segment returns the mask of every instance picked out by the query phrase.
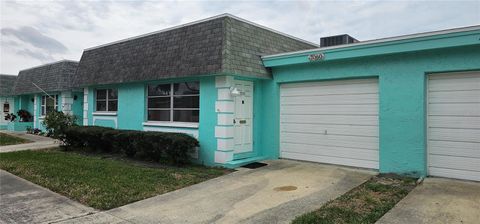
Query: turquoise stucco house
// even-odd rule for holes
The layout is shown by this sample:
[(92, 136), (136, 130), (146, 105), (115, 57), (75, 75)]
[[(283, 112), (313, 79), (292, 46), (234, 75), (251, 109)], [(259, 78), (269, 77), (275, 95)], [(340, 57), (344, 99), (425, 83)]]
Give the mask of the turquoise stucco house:
[(215, 17), (148, 34), (84, 50), (74, 79), (75, 87), (83, 88), (83, 124), (104, 126), (125, 129), (187, 133), (199, 139), (200, 147), (195, 158), (201, 164), (234, 167), (261, 160), (282, 158), (342, 165), (419, 176), (431, 175), (480, 181), (480, 50), (480, 26), (470, 27), (360, 42), (348, 36), (337, 36), (348, 41), (340, 42), (326, 39), (321, 47), (228, 14)]
[(83, 95), (82, 91), (72, 87), (72, 79), (75, 74), (78, 62), (73, 61), (64, 60), (56, 62), (42, 65), (27, 69), (21, 70), (15, 80), (12, 90), (12, 96), (13, 102), (12, 113), (16, 114), (20, 110), (25, 110), (31, 115), (31, 119), (25, 121), (21, 121), (19, 116), (14, 122), (8, 122), (6, 129), (12, 131), (24, 131), (28, 128), (37, 128), (41, 130), (46, 130), (42, 123), (46, 114), (51, 110), (62, 111), (65, 113), (75, 115), (79, 121), (83, 120), (82, 115)]

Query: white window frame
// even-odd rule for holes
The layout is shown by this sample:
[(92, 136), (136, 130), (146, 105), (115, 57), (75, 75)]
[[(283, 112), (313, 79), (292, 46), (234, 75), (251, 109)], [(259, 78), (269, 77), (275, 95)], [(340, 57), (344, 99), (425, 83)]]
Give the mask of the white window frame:
[[(118, 110), (118, 89), (110, 88), (104, 88), (100, 89), (96, 89), (95, 92), (95, 112), (117, 112)], [(99, 90), (104, 90), (106, 91), (105, 95), (106, 93), (105, 99), (98, 100), (97, 95), (98, 95), (98, 91), (101, 91)], [(104, 101), (106, 105), (105, 108), (105, 110), (98, 110), (97, 105), (97, 101)], [(109, 101), (117, 101), (117, 109), (115, 110), (109, 110)], [(117, 91), (117, 98), (115, 99), (109, 99), (109, 92), (114, 90)]]
[(54, 111), (58, 111), (58, 95), (49, 95), (51, 96), (46, 95), (42, 95), (41, 102), (41, 114), (42, 116), (46, 116), (47, 113), (46, 108), (46, 102), (48, 98), (53, 98), (54, 102)]
[[(166, 83), (152, 84), (148, 84), (146, 90), (147, 100), (146, 104), (147, 114), (147, 122), (161, 122), (182, 123), (190, 123), (197, 124), (200, 122), (198, 121), (194, 122), (174, 121), (174, 111), (177, 110), (185, 110), (200, 111), (200, 104), (198, 108), (174, 108), (174, 98), (176, 97), (193, 96), (198, 96), (200, 102), (200, 89), (198, 94), (194, 94), (176, 95), (174, 93), (174, 85), (177, 84), (188, 82), (197, 82), (200, 87), (200, 82), (198, 81), (186, 81), (184, 82)], [(170, 85), (170, 95), (168, 96), (149, 96), (148, 91), (148, 87), (154, 85), (152, 86), (161, 85), (168, 85), (166, 84)], [(150, 108), (149, 105), (149, 99), (152, 98), (161, 98), (164, 97), (162, 98), (170, 97), (170, 108)], [(170, 111), (170, 120), (168, 121), (148, 120), (148, 111), (151, 111), (149, 110), (156, 111)]]

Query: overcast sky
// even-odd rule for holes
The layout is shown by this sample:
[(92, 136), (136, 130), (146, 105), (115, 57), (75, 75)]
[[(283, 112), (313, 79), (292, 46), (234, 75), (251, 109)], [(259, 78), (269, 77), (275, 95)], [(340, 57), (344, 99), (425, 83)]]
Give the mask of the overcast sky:
[(8, 1), (0, 0), (0, 33), (1, 37), (0, 62), (0, 73), (17, 74), (19, 70), (63, 59), (80, 60), (83, 49), (197, 20), (225, 13), (229, 13), (251, 21), (312, 42), (319, 43), (319, 37), (347, 33), (360, 40), (365, 40), (480, 24), (480, 0), (472, 1), (270, 1), (40, 1)]

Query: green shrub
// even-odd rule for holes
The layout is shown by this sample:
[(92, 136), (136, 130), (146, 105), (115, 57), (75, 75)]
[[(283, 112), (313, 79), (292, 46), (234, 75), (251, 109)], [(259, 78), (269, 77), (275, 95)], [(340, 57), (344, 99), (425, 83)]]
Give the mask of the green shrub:
[(49, 136), (58, 139), (63, 140), (65, 130), (70, 127), (75, 125), (76, 119), (77, 118), (73, 115), (66, 114), (60, 111), (51, 111), (46, 115), (44, 120), (42, 123), (46, 128), (46, 132), (49, 133)]
[(110, 153), (120, 153), (128, 157), (133, 157), (144, 160), (155, 161), (163, 161), (165, 160), (178, 165), (185, 164), (190, 161), (189, 152), (199, 145), (197, 140), (189, 135), (177, 133), (150, 132), (127, 130), (117, 130), (110, 128), (94, 126), (72, 126), (65, 131), (65, 137), (64, 144), (67, 149), (71, 147), (81, 148)]

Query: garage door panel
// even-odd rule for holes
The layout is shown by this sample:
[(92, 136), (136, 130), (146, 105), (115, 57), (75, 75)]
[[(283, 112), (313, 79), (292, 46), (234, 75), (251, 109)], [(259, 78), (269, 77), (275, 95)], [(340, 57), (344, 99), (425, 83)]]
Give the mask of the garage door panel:
[(452, 156), (434, 155), (430, 155), (429, 159), (430, 163), (430, 167), (436, 167), (454, 169), (461, 170), (476, 171), (480, 170), (480, 159), (476, 158), (464, 157)]
[(448, 103), (430, 104), (429, 102), (429, 107), (428, 111), (429, 115), (455, 116), (480, 116), (480, 104), (468, 103)]
[(456, 116), (430, 116), (429, 119), (429, 127), (437, 128), (441, 127), (448, 128), (459, 128), (470, 129), (479, 128), (480, 126), (480, 117), (476, 117)]
[(428, 93), (429, 97), (429, 103), (480, 103), (480, 90), (465, 90), (461, 91), (440, 91), (430, 92)]
[(377, 104), (373, 104), (369, 105), (282, 105), (282, 114), (317, 114), (322, 115), (320, 114), (345, 115), (377, 115), (378, 113)]
[(435, 75), (429, 76), (428, 89), (428, 143), (427, 141), (429, 175), (474, 180), (480, 180), (480, 72), (469, 72), (467, 73), (459, 73)]
[(460, 170), (452, 169), (448, 169), (436, 167), (430, 167), (429, 170), (429, 174), (432, 176), (436, 176), (452, 178), (460, 179), (464, 179), (476, 181), (480, 181), (480, 176), (479, 172), (473, 171)]
[(285, 152), (282, 154), (282, 158), (286, 158), (298, 160), (317, 162), (324, 163), (334, 164), (338, 164), (347, 166), (360, 167), (365, 168), (378, 169), (378, 162), (376, 161), (372, 161), (353, 159), (346, 158), (332, 157), (327, 156), (311, 155), (297, 153)]
[(312, 123), (327, 124), (351, 125), (375, 126), (378, 126), (378, 116), (361, 116), (339, 115), (314, 115), (292, 114), (283, 114), (280, 119), (281, 123), (301, 123), (308, 124)]
[(442, 141), (438, 141), (430, 140), (428, 144), (430, 145), (430, 154), (434, 155), (457, 156), (463, 157), (480, 158), (480, 143), (462, 142)]
[(280, 137), (282, 143), (306, 143), (314, 145), (325, 146), (334, 146), (352, 148), (358, 148), (367, 149), (378, 150), (378, 137), (365, 137), (353, 136), (331, 135), (326, 135), (306, 133), (302, 133), (282, 132)]
[(480, 129), (461, 129), (439, 128), (429, 128), (428, 137), (429, 135), (429, 140), (440, 140), (447, 141), (468, 142), (475, 142), (480, 143)]
[(354, 84), (347, 84), (335, 85), (331, 84), (325, 85), (319, 85), (318, 83), (290, 84), (282, 85), (282, 90), (280, 96), (318, 96), (327, 95), (364, 94), (377, 94), (378, 92), (377, 83), (371, 82), (366, 83)]
[(318, 150), (318, 146), (309, 144), (295, 143), (284, 143), (282, 146), (285, 148), (281, 150), (283, 154), (285, 152), (306, 154), (313, 155), (326, 156), (346, 158), (354, 159), (369, 160), (378, 161), (379, 154), (377, 150), (362, 149), (355, 148), (351, 148), (332, 146), (321, 146), (323, 150)]
[(286, 96), (281, 98), (281, 105), (319, 105), (352, 104), (357, 104), (360, 102), (363, 104), (378, 104), (378, 94), (344, 94), (342, 95), (334, 95), (312, 96), (313, 95), (307, 96)]
[(324, 134), (333, 135), (344, 135), (361, 136), (365, 136), (376, 137), (379, 135), (378, 130), (378, 126), (367, 126), (345, 125), (339, 125), (313, 124), (283, 123), (281, 126), (281, 132), (293, 132), (308, 133), (319, 134), (326, 135)]
[(429, 85), (429, 91), (445, 91), (468, 90), (480, 90), (480, 77), (475, 74), (468, 74), (466, 75), (460, 75), (457, 77), (453, 77), (452, 75), (440, 76), (436, 77), (435, 75), (429, 77), (430, 80)]

